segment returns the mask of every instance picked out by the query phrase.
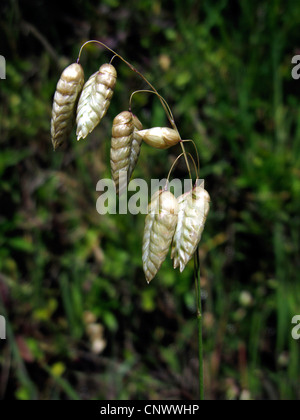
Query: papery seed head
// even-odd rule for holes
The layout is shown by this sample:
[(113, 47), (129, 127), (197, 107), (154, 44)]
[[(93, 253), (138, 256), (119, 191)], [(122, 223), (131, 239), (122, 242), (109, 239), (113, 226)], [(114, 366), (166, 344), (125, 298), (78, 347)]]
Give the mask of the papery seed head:
[(139, 130), (138, 133), (147, 144), (153, 147), (160, 149), (166, 149), (180, 142), (180, 137), (177, 131), (173, 129), (166, 127), (154, 127), (152, 128), (143, 130)]
[(106, 113), (110, 104), (116, 82), (117, 73), (114, 67), (110, 64), (103, 64), (100, 68), (98, 72), (94, 73), (84, 85), (78, 104), (77, 111), (77, 116), (76, 120), (77, 124), (77, 140), (84, 138), (97, 126)]
[(173, 194), (167, 191), (157, 191), (152, 197), (148, 207), (148, 213), (145, 220), (145, 226), (143, 240), (143, 254), (142, 258), (143, 262), (143, 267), (146, 279), (148, 283), (152, 280), (157, 273), (166, 257), (175, 231), (178, 215), (178, 204), (176, 199)]
[[(130, 164), (130, 156), (131, 152), (134, 128), (133, 118), (131, 113), (127, 111), (123, 111), (115, 117), (113, 121), (112, 132), (110, 155), (111, 171), (112, 177), (115, 183), (117, 193), (122, 193), (124, 188), (127, 187), (128, 179), (128, 175)], [(122, 170), (126, 176), (125, 181), (125, 185), (119, 185), (121, 172)]]
[(140, 154), (142, 140), (141, 136), (138, 135), (138, 130), (142, 130), (143, 127), (142, 124), (136, 116), (132, 114), (133, 121), (134, 127), (133, 136), (130, 155), (130, 160), (128, 172), (128, 179), (129, 181), (135, 168)]
[(84, 73), (81, 65), (77, 63), (73, 63), (64, 69), (57, 84), (53, 101), (51, 125), (51, 138), (54, 150), (65, 141), (70, 134), (75, 121), (76, 106), (84, 83)]
[(182, 272), (188, 262), (192, 257), (199, 243), (204, 227), (207, 215), (209, 211), (209, 204), (210, 198), (208, 192), (201, 186), (199, 186), (194, 188), (190, 191), (178, 197), (178, 202), (179, 208), (177, 225), (172, 244), (171, 258), (174, 259), (174, 268), (180, 267), (180, 271)]

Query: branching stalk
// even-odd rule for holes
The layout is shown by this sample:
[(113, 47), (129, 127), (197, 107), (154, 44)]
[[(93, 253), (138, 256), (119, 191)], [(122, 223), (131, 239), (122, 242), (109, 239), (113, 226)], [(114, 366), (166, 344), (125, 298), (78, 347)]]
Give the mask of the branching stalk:
[[(169, 121), (173, 129), (177, 132), (180, 138), (180, 134), (178, 130), (173, 117), (169, 113), (168, 109), (170, 109), (169, 106), (166, 106), (165, 102), (162, 98), (158, 93), (156, 89), (148, 80), (143, 74), (138, 71), (135, 67), (116, 52), (100, 41), (96, 40), (89, 40), (81, 46), (77, 60), (77, 63), (79, 63), (82, 51), (85, 46), (90, 43), (96, 43), (102, 46), (111, 52), (117, 57), (121, 59), (128, 67), (142, 78), (148, 85), (158, 96), (163, 107), (165, 111)], [(186, 151), (183, 143), (180, 141), (181, 148), (184, 155), (186, 164), (190, 178), (192, 179), (191, 172), (188, 160)]]
[[(144, 80), (151, 90), (139, 90), (132, 93), (129, 102), (129, 108), (131, 112), (132, 99), (135, 94), (140, 93), (152, 93), (156, 95), (160, 101), (163, 107), (169, 121), (172, 127), (177, 133), (180, 139), (180, 144), (182, 152), (173, 163), (168, 174), (167, 183), (168, 183), (171, 173), (179, 159), (184, 155), (186, 166), (191, 180), (192, 176), (188, 157), (190, 157), (194, 166), (197, 178), (198, 180), (198, 171), (200, 171), (199, 156), (195, 143), (191, 140), (182, 140), (178, 130), (171, 110), (166, 100), (159, 94), (155, 88), (142, 73), (137, 70), (133, 65), (112, 49), (100, 41), (96, 40), (89, 40), (81, 46), (77, 60), (79, 64), (82, 51), (87, 44), (96, 43), (102, 46), (111, 52), (113, 56), (110, 61), (110, 64), (117, 57), (123, 61), (129, 68)], [(202, 331), (202, 317), (201, 296), (200, 273), (200, 269), (198, 247), (194, 255), (194, 275), (196, 294), (197, 310), (197, 314), (199, 349), (198, 355), (199, 361), (199, 394), (200, 400), (204, 400), (203, 369), (203, 354)], [(194, 159), (191, 154), (186, 152), (184, 144), (186, 142), (192, 142), (196, 151), (197, 161), (197, 166)]]

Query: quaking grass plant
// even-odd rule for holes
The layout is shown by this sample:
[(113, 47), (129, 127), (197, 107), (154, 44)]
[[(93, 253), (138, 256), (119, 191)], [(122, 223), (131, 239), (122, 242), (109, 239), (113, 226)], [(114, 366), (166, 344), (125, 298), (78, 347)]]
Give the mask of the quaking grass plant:
[[(179, 268), (181, 273), (189, 261), (194, 257), (194, 276), (196, 293), (199, 347), (199, 399), (204, 400), (203, 373), (202, 321), (200, 278), (200, 271), (198, 247), (204, 227), (209, 208), (210, 197), (206, 190), (198, 183), (199, 157), (195, 143), (191, 140), (182, 140), (168, 104), (151, 83), (134, 67), (120, 55), (98, 40), (91, 40), (86, 42), (81, 46), (76, 63), (69, 65), (63, 72), (57, 84), (53, 102), (51, 125), (51, 137), (54, 151), (69, 137), (76, 120), (77, 128), (77, 140), (86, 138), (100, 122), (108, 110), (113, 94), (117, 78), (117, 73), (112, 63), (113, 59), (117, 57), (146, 82), (148, 89), (136, 91), (131, 94), (129, 101), (129, 109), (119, 113), (113, 120), (110, 158), (112, 179), (115, 181), (116, 193), (122, 194), (124, 187), (119, 185), (120, 172), (126, 173), (128, 184), (138, 160), (142, 141), (157, 149), (166, 149), (180, 143), (182, 152), (175, 160), (169, 172), (164, 189), (158, 191), (152, 196), (146, 217), (143, 239), (142, 258), (145, 277), (148, 284), (156, 276), (171, 247), (171, 253), (174, 269)], [(142, 124), (131, 110), (131, 104), (133, 96), (141, 92), (155, 94), (160, 101), (169, 121), (171, 127), (153, 127), (144, 130)], [(89, 43), (98, 43), (114, 55), (109, 63), (103, 64), (84, 84), (84, 72), (79, 60), (83, 49)], [(168, 185), (171, 172), (178, 159), (184, 157), (188, 173), (192, 181), (192, 176), (189, 159), (195, 167), (196, 179), (191, 190), (176, 198), (168, 189)], [(184, 142), (191, 141), (196, 151), (197, 165), (192, 155), (186, 152)]]

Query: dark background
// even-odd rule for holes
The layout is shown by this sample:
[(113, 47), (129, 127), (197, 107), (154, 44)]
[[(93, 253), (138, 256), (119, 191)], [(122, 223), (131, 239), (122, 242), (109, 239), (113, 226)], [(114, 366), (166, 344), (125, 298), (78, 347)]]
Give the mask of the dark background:
[[(182, 137), (195, 139), (200, 154), (201, 176), (211, 197), (212, 204), (200, 246), (201, 278), (204, 312), (204, 357), (205, 391), (207, 399), (298, 399), (300, 370), (299, 343), (291, 338), (292, 317), (300, 313), (299, 257), (300, 253), (300, 119), (299, 106), (300, 82), (291, 78), (291, 58), (300, 52), (300, 4), (294, 0), (214, 1), (107, 0), (99, 1), (10, 1), (1, 2), (0, 33), (0, 54), (6, 57), (6, 80), (0, 80), (0, 313), (7, 318), (7, 340), (0, 340), (0, 399), (198, 399), (196, 312), (192, 262), (182, 274), (173, 270), (169, 257), (151, 284), (147, 286), (142, 269), (141, 252), (144, 215), (99, 215), (96, 210), (96, 182), (110, 176), (109, 155), (111, 126), (114, 116), (128, 108), (128, 99), (133, 90), (147, 88), (144, 82), (118, 59), (113, 60), (118, 72), (117, 86), (107, 116), (87, 139), (76, 142), (74, 131), (67, 144), (54, 153), (49, 134), (53, 94), (62, 69), (76, 60), (80, 46), (88, 39), (100, 39), (138, 68), (168, 101)], [(134, 176), (148, 180), (165, 177), (180, 150), (176, 147), (163, 152), (144, 145)], [(150, 96), (135, 96), (133, 109), (146, 127), (168, 125), (159, 100)], [(97, 45), (88, 45), (83, 52), (81, 60), (87, 78), (113, 55)], [(188, 177), (183, 160), (174, 172), (174, 176)]]

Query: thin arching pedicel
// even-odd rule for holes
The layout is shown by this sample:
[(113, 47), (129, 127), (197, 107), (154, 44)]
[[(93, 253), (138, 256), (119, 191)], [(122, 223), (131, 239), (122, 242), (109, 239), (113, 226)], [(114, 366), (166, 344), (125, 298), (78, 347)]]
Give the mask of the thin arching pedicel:
[(196, 175), (196, 179), (199, 179), (199, 175), (197, 166), (195, 161), (191, 153), (188, 152), (188, 156), (189, 156), (193, 163)]
[[(178, 161), (183, 155), (184, 157), (184, 153), (181, 153), (175, 160), (172, 165), (168, 173), (166, 184), (170, 181), (169, 180), (171, 173)], [(196, 179), (200, 179), (199, 178), (197, 167), (194, 159), (190, 152), (188, 155), (192, 161), (193, 163), (196, 175)]]
[[(130, 69), (136, 73), (150, 86), (153, 91), (157, 92), (153, 85), (147, 80), (145, 76), (141, 73), (130, 63), (126, 60), (120, 55), (105, 44), (100, 41), (96, 40), (91, 40), (87, 41), (81, 46), (77, 60), (77, 63), (79, 63), (81, 54), (82, 51), (85, 46), (90, 43), (97, 43), (99, 44), (114, 54), (114, 56), (119, 58), (126, 64), (127, 64)], [(173, 123), (174, 124), (175, 124), (174, 120)]]
[(182, 153), (178, 156), (177, 157), (173, 163), (168, 173), (168, 175), (166, 179), (166, 185), (168, 184), (171, 173), (179, 159), (185, 154)]
[[(91, 40), (87, 41), (81, 46), (77, 60), (77, 63), (79, 63), (81, 54), (83, 49), (87, 44), (92, 43), (97, 43), (101, 45), (114, 54), (113, 58), (116, 57), (120, 58), (125, 64), (127, 64), (130, 69), (136, 73), (150, 86), (152, 90), (158, 93), (154, 86), (150, 83), (144, 75), (138, 71), (135, 67), (116, 52), (105, 44), (100, 41), (96, 40)], [(170, 121), (172, 125), (175, 124), (174, 120), (173, 118), (172, 122)], [(165, 105), (162, 106), (165, 108)]]
[(174, 120), (172, 112), (167, 102), (162, 96), (157, 93), (159, 92), (148, 90), (138, 90), (136, 91), (135, 91), (131, 94), (129, 102), (129, 108), (131, 111), (132, 105), (132, 99), (135, 94), (140, 93), (147, 93), (154, 94), (161, 100), (159, 101), (163, 101), (166, 107), (168, 112), (171, 119)]
[(112, 64), (112, 62), (114, 59), (115, 57), (116, 59), (117, 55), (114, 55), (111, 59), (109, 63), (110, 64)]
[(196, 151), (197, 161), (197, 167), (199, 172), (200, 170), (200, 164), (199, 155), (195, 142), (191, 139), (184, 139), (186, 140), (181, 140), (181, 143), (189, 142), (193, 142), (192, 143), (194, 147), (195, 153)]
[[(147, 83), (150, 88), (160, 96), (154, 86), (149, 82), (145, 76), (141, 73), (133, 66), (121, 56), (102, 42), (97, 40), (90, 40), (88, 41), (87, 41), (81, 46), (77, 60), (77, 63), (79, 63), (81, 54), (82, 51), (85, 46), (86, 45), (90, 43), (96, 43), (102, 46), (113, 53), (113, 54), (119, 58), (126, 64), (127, 64), (130, 69), (136, 73)], [(168, 110), (163, 100), (160, 98), (161, 103), (166, 113), (171, 125), (178, 134), (180, 138), (180, 134), (175, 123), (174, 119), (169, 115)], [(192, 178), (191, 173), (190, 167), (188, 161), (187, 156), (184, 145), (181, 141), (180, 143), (181, 147), (184, 155), (186, 164), (190, 178)]]

